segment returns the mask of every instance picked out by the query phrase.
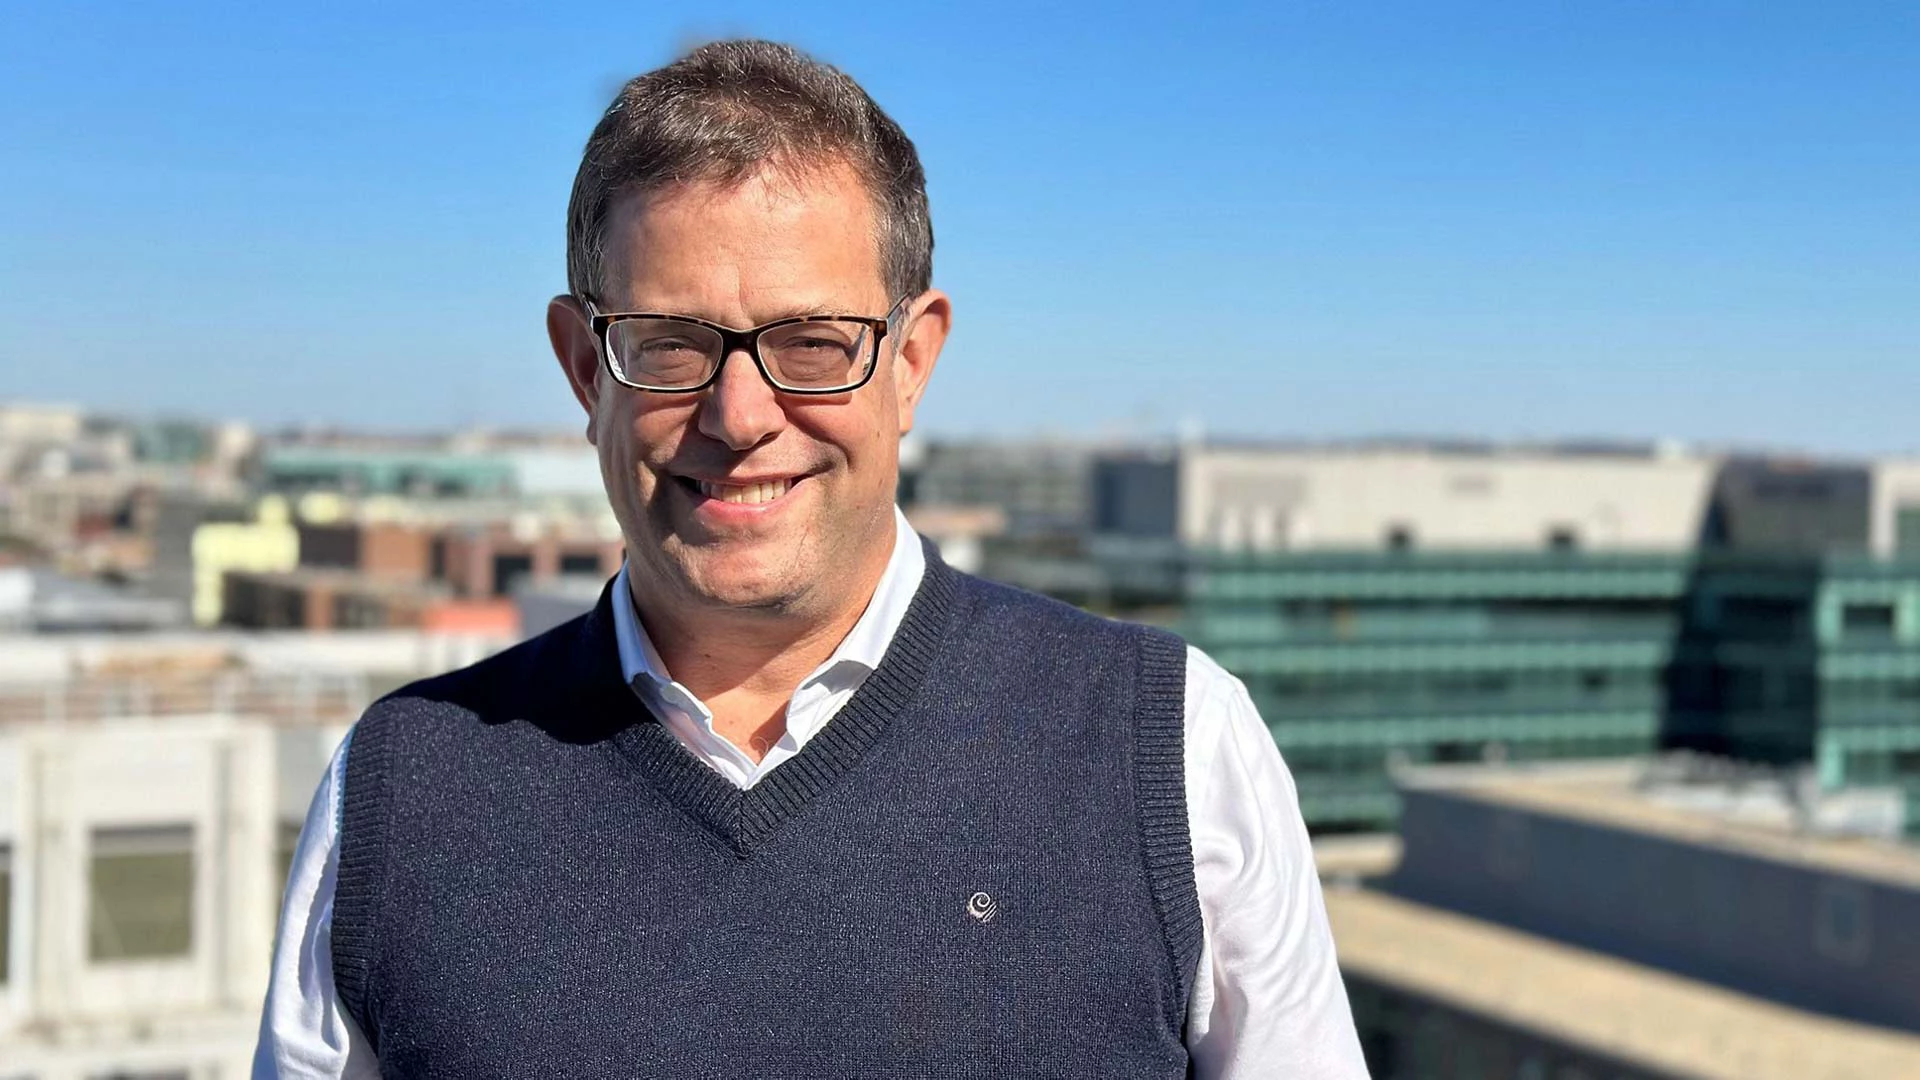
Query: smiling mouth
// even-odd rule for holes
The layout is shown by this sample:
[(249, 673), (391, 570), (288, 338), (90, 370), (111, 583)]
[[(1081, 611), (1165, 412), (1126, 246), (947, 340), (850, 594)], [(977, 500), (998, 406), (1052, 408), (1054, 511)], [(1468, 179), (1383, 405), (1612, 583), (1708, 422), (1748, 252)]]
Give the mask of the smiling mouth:
[(801, 478), (782, 479), (741, 485), (734, 485), (682, 477), (676, 477), (681, 485), (709, 499), (734, 504), (752, 505), (772, 502), (787, 494)]

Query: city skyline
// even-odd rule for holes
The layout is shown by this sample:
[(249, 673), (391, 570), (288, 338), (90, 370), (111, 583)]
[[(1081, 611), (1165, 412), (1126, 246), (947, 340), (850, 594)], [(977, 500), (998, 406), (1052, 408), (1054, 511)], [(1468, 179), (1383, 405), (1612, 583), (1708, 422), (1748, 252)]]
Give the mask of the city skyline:
[(0, 49), (0, 136), (18, 150), (0, 190), (0, 337), (8, 399), (70, 402), (93, 410), (383, 430), (578, 426), (575, 406), (545, 347), (540, 310), (562, 279), (561, 213), (581, 142), (614, 85), (696, 39), (744, 32), (791, 40), (859, 77), (917, 140), (928, 167), (937, 234), (936, 281), (956, 296), (956, 333), (922, 415), (929, 436), (1173, 434), (1198, 422), (1215, 435), (1311, 441), (1392, 435), (1534, 441), (1601, 437), (1858, 456), (1920, 452), (1912, 405), (1920, 378), (1920, 314), (1905, 283), (1920, 279), (1920, 211), (1920, 20), (1895, 5), (1757, 12), (1701, 5), (1520, 12), (1449, 3), (1410, 16), (1369, 9), (1263, 11), (1244, 6), (1113, 19), (1074, 9), (1007, 20), (831, 7), (725, 5), (695, 19), (595, 6), (539, 16), (484, 6), (452, 19), (412, 15), (49, 5), (18, 13)]

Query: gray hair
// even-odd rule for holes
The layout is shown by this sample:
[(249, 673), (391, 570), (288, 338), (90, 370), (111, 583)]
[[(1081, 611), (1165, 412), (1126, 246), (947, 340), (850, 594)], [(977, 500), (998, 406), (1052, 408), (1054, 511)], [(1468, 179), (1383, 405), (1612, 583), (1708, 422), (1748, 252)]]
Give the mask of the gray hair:
[(572, 191), (568, 212), (568, 287), (575, 296), (588, 296), (603, 284), (605, 227), (617, 199), (693, 182), (739, 183), (767, 165), (798, 172), (845, 162), (862, 178), (874, 205), (883, 279), (892, 299), (930, 289), (933, 240), (923, 172), (914, 144), (851, 77), (786, 45), (754, 39), (708, 43), (666, 66), (634, 78), (624, 85), (590, 135)]

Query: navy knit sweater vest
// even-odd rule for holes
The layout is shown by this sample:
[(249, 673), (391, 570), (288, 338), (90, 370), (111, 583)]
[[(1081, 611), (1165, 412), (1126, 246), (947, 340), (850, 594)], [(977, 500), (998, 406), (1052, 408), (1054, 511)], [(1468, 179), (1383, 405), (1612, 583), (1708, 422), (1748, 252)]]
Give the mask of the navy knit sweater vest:
[(1182, 1030), (1201, 938), (1183, 781), (1184, 645), (1168, 634), (1109, 621), (955, 572), (931, 557), (923, 584), (881, 665), (800, 753), (744, 793), (686, 753), (621, 678), (608, 594), (590, 614), (471, 668), (409, 687), (374, 705), (356, 727), (348, 753), (332, 947), (337, 992), (391, 1077), (1176, 1078), (1188, 1073)]

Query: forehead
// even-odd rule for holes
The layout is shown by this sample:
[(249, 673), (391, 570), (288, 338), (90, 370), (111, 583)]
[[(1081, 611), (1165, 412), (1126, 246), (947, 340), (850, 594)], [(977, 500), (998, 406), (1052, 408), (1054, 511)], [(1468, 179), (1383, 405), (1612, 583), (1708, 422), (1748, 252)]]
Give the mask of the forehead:
[(872, 292), (884, 298), (874, 210), (864, 184), (850, 167), (838, 165), (798, 171), (765, 168), (735, 183), (695, 182), (620, 198), (609, 215), (603, 242), (607, 300), (647, 306), (779, 303), (781, 298), (804, 302), (873, 302)]

